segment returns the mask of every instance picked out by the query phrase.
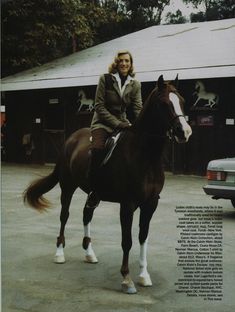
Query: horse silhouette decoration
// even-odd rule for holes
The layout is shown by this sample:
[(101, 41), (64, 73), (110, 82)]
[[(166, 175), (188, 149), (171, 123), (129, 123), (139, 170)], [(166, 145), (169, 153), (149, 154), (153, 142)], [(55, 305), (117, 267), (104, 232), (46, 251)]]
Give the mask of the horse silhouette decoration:
[[(122, 242), (123, 258), (121, 268), (121, 273), (123, 277), (122, 286), (122, 291), (129, 294), (136, 293), (136, 289), (131, 277), (128, 264), (129, 254), (132, 244), (132, 237), (131, 233), (133, 216), (136, 209), (140, 208), (139, 231), (140, 255), (139, 261), (140, 271), (138, 283), (142, 286), (151, 286), (152, 282), (147, 269), (147, 245), (150, 220), (157, 207), (160, 193), (164, 184), (164, 174), (162, 166), (162, 154), (168, 131), (171, 131), (177, 142), (182, 143), (187, 142), (192, 132), (190, 127), (185, 119), (182, 107), (183, 101), (175, 86), (178, 78), (174, 82), (165, 82), (162, 75), (158, 79), (157, 85), (149, 95), (138, 118), (131, 128), (123, 132), (111, 157), (101, 169), (97, 176), (97, 183), (96, 188), (101, 200), (120, 203), (120, 219), (122, 234)], [(61, 211), (60, 218), (61, 224), (55, 257), (56, 264), (65, 262), (64, 250), (65, 242), (64, 230), (68, 219), (70, 203), (74, 192), (78, 187), (87, 193), (91, 192), (87, 177), (87, 171), (89, 160), (90, 138), (91, 134), (89, 128), (83, 128), (72, 134), (68, 139), (57, 163), (52, 173), (35, 181), (25, 190), (24, 201), (39, 211), (43, 211), (48, 208), (49, 202), (42, 196), (59, 182), (61, 190)], [(84, 230), (83, 247), (85, 251), (85, 261), (96, 264), (97, 260), (91, 241), (90, 230), (94, 209), (85, 206), (83, 210), (83, 220)]]
[(212, 92), (207, 92), (204, 85), (201, 81), (197, 81), (195, 85), (195, 92), (192, 94), (197, 96), (195, 103), (194, 102), (193, 107), (196, 107), (199, 103), (200, 100), (204, 100), (205, 102), (204, 107), (207, 107), (211, 109), (216, 107), (218, 103), (219, 98), (218, 95)]
[(87, 98), (85, 93), (84, 90), (80, 89), (78, 93), (78, 98), (77, 102), (79, 105), (79, 109), (78, 107), (77, 113), (79, 113), (79, 112), (84, 110), (87, 111), (91, 112), (94, 108), (94, 100), (92, 99)]

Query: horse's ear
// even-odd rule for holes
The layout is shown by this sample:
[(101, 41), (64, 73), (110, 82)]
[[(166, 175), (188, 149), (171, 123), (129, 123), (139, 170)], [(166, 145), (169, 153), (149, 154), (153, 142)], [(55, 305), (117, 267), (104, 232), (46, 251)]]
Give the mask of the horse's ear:
[(164, 85), (164, 80), (163, 75), (160, 75), (160, 77), (158, 79), (157, 85), (159, 89), (159, 90), (163, 89)]
[(178, 88), (179, 81), (178, 77), (178, 73), (174, 81), (174, 85), (176, 88), (177, 90)]

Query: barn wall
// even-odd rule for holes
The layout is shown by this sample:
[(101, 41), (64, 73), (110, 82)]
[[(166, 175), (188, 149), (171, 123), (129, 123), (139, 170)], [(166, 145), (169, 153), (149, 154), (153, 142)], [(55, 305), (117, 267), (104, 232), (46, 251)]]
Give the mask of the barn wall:
[[(83, 127), (89, 126), (92, 116), (88, 104), (95, 95), (95, 86), (80, 87), (5, 92), (6, 115), (7, 123), (7, 161), (16, 162), (33, 162), (38, 163), (55, 162), (65, 140), (73, 131)], [(205, 88), (204, 98), (216, 96), (217, 103), (208, 107), (208, 99), (201, 98), (194, 107), (194, 104), (198, 97), (198, 90), (195, 86), (198, 80), (190, 80), (180, 81), (179, 87), (180, 93), (185, 97), (185, 113), (193, 130), (193, 134), (188, 143), (180, 145), (172, 141), (167, 142), (164, 158), (165, 169), (176, 173), (205, 174), (206, 166), (210, 159), (235, 156), (235, 125), (233, 124), (235, 116), (235, 106), (233, 102), (235, 95), (234, 85), (235, 78), (201, 80)], [(144, 82), (141, 87), (144, 101), (155, 85), (155, 82)], [(27, 143), (27, 134), (31, 135), (33, 142), (31, 148), (22, 143)], [(85, 92), (86, 98), (81, 100), (79, 93), (81, 89)]]

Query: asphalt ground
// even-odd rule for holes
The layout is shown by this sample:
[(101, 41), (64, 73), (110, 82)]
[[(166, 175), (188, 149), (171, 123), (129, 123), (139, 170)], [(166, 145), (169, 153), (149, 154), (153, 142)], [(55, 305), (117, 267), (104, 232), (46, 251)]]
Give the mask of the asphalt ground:
[[(34, 210), (24, 206), (22, 199), (22, 192), (31, 181), (39, 176), (48, 174), (51, 170), (52, 166), (2, 164), (1, 175), (1, 198), (2, 246), (1, 250), (2, 264), (2, 312), (83, 312), (87, 311), (98, 312), (124, 311), (131, 312), (211, 312), (226, 312), (235, 311), (235, 251), (235, 237), (234, 233), (235, 211), (230, 202), (225, 200), (215, 201), (203, 193), (202, 186), (206, 183), (205, 178), (201, 177), (166, 174), (166, 180), (157, 211), (153, 217), (150, 228), (148, 255), (148, 269), (153, 283), (152, 287), (143, 288), (137, 285), (137, 294), (129, 295), (122, 293), (120, 269), (122, 257), (119, 215), (119, 208), (118, 204), (102, 202), (95, 212), (92, 224), (92, 242), (99, 264), (88, 264), (84, 262), (84, 252), (82, 248), (83, 229), (82, 220), (82, 212), (86, 197), (82, 191), (77, 190), (71, 203), (70, 216), (66, 229), (65, 264), (54, 264), (53, 259), (55, 252), (56, 238), (59, 232), (60, 196), (59, 185), (45, 195), (53, 204), (53, 209), (41, 215)], [(200, 297), (189, 297), (184, 293), (177, 293), (175, 283), (183, 275), (176, 263), (178, 258), (175, 250), (179, 234), (177, 228), (178, 216), (175, 212), (176, 206), (218, 206), (222, 206), (223, 228), (223, 297), (221, 301), (205, 301)], [(138, 211), (136, 211), (133, 224), (133, 244), (130, 257), (130, 267), (132, 279), (136, 282), (139, 272)]]

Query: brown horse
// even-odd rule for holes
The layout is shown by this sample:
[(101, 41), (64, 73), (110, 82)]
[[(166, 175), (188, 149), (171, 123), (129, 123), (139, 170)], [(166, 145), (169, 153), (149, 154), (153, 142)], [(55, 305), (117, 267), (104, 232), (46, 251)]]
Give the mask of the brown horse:
[[(158, 205), (159, 195), (164, 185), (164, 173), (162, 167), (162, 154), (168, 130), (171, 130), (176, 139), (180, 143), (187, 142), (192, 132), (184, 117), (182, 109), (183, 98), (178, 93), (175, 84), (164, 81), (163, 76), (160, 76), (156, 87), (149, 96), (139, 116), (134, 125), (122, 134), (112, 155), (106, 164), (102, 166), (97, 176), (98, 183), (96, 189), (102, 201), (120, 202), (120, 217), (122, 233), (122, 239), (123, 259), (121, 269), (121, 273), (123, 277), (122, 288), (125, 293), (136, 293), (136, 288), (129, 274), (128, 258), (132, 243), (131, 229), (134, 211), (140, 207), (139, 233), (140, 253), (139, 263), (140, 267), (139, 284), (143, 286), (151, 286), (152, 284), (147, 268), (147, 245), (149, 226), (152, 216)], [(42, 195), (50, 190), (59, 182), (61, 189), (61, 211), (60, 218), (61, 224), (60, 233), (57, 239), (57, 249), (54, 262), (59, 263), (65, 262), (64, 253), (65, 239), (64, 234), (65, 226), (69, 216), (69, 207), (74, 192), (79, 186), (84, 192), (89, 193), (90, 189), (86, 173), (89, 161), (90, 138), (91, 134), (89, 128), (84, 128), (72, 134), (66, 142), (60, 158), (51, 174), (32, 183), (26, 190), (24, 194), (24, 200), (31, 206), (41, 211), (45, 210), (49, 204)], [(90, 224), (93, 216), (94, 208), (89, 208), (85, 206), (83, 212), (84, 235), (83, 244), (86, 254), (86, 261), (93, 263), (98, 262), (91, 245)]]

